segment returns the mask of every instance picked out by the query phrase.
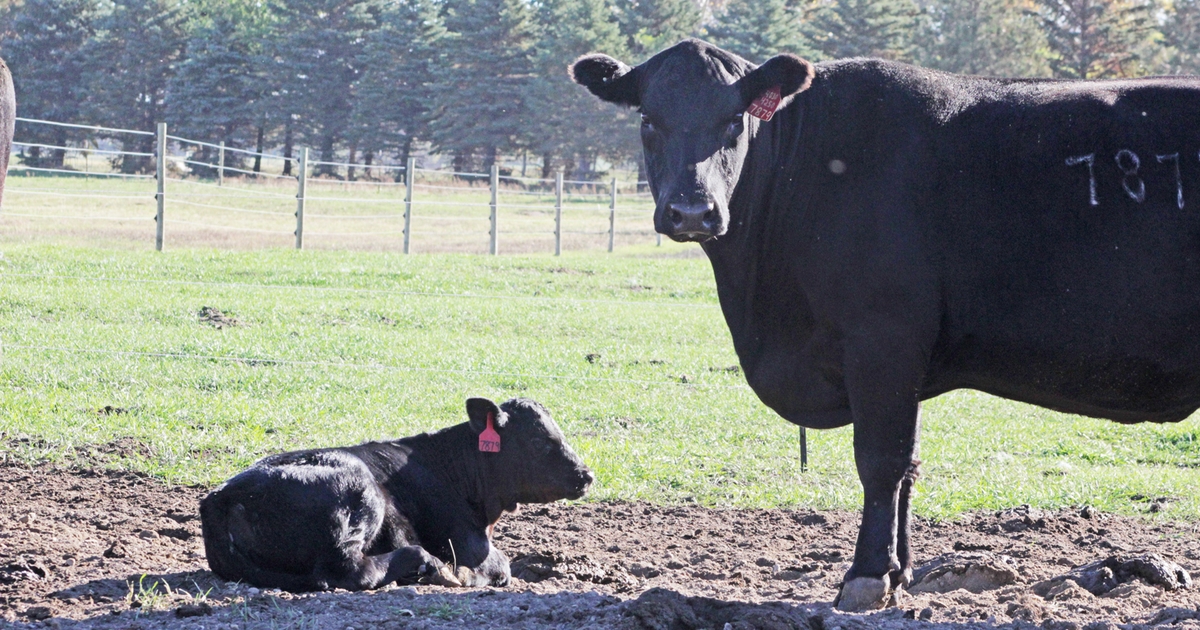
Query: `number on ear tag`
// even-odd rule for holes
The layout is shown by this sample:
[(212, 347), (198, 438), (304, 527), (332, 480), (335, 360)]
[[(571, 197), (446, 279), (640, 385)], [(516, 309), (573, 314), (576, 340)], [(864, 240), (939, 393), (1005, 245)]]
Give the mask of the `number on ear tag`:
[(484, 452), (499, 453), (501, 446), (501, 440), (499, 434), (493, 429), (493, 413), (489, 412), (487, 418), (487, 427), (480, 433), (478, 445), (479, 451)]
[(747, 110), (750, 115), (765, 121), (771, 120), (781, 100), (780, 88), (776, 86), (765, 91), (756, 99), (751, 103)]

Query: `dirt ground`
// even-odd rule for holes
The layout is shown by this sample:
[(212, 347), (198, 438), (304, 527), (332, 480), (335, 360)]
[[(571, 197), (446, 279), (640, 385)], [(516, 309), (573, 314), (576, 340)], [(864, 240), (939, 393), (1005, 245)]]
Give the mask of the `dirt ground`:
[(1045, 512), (1024, 508), (970, 515), (952, 523), (918, 522), (914, 529), (917, 558), (929, 574), (922, 583), (935, 592), (906, 594), (898, 607), (868, 614), (840, 614), (829, 606), (852, 551), (857, 514), (800, 510), (721, 510), (622, 503), (535, 506), (505, 517), (497, 528), (496, 542), (513, 560), (514, 583), (504, 589), (444, 589), (436, 587), (392, 587), (372, 592), (293, 595), (224, 582), (206, 570), (197, 511), (202, 488), (168, 487), (151, 478), (125, 473), (10, 464), (0, 464), (0, 626), (84, 628), (335, 628), (619, 628), (740, 630), (750, 628), (822, 630), (870, 628), (1030, 628), (1096, 630), (1119, 628), (1200, 628), (1200, 584), (1168, 591), (1111, 564), (1099, 596), (1084, 589), (1088, 582), (1052, 579), (1109, 557), (1129, 558), (1152, 552), (1196, 575), (1200, 570), (1200, 524), (1166, 523), (1094, 513), (1090, 508)]

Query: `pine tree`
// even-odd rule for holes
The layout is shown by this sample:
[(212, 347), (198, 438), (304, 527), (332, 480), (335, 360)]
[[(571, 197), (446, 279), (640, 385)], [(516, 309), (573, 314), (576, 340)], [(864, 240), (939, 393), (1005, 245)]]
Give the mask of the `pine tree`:
[(801, 25), (802, 16), (796, 0), (730, 0), (717, 22), (708, 29), (708, 39), (719, 46), (736, 53), (759, 65), (780, 52), (789, 52), (805, 56), (813, 56), (813, 52), (809, 50)]
[(616, 5), (622, 32), (627, 39), (633, 62), (643, 61), (659, 51), (676, 43), (681, 39), (697, 34), (701, 26), (702, 14), (694, 0), (617, 0)]
[[(98, 0), (27, 0), (22, 4), (9, 6), (5, 16), (8, 31), (3, 43), (4, 57), (12, 73), (15, 86), (20, 96), (20, 115), (24, 117), (64, 122), (80, 122), (79, 102), (84, 98), (87, 87), (83, 79), (84, 58), (81, 51), (86, 41), (93, 36), (100, 9)], [(67, 128), (36, 125), (22, 125), (20, 136), (27, 141), (64, 147), (70, 136)], [(32, 147), (27, 151), (26, 164), (62, 168), (65, 151), (52, 149), (46, 157), (40, 148)]]
[(356, 87), (351, 134), (357, 137), (357, 143), (368, 163), (383, 151), (396, 150), (402, 163), (411, 155), (414, 140), (428, 136), (427, 122), (435, 75), (446, 66), (441, 48), (446, 32), (436, 4), (431, 0), (402, 0), (381, 14), (379, 27), (368, 36), (360, 62), (364, 71)]
[(925, 4), (925, 14), (928, 18), (917, 58), (923, 65), (958, 73), (994, 76), (1025, 76), (1044, 77), (1050, 75), (1049, 58), (1050, 53), (1046, 37), (1033, 11), (1031, 0), (933, 0)]
[(1066, 78), (1097, 78), (1137, 76), (1145, 73), (1140, 50), (1152, 36), (1151, 7), (1140, 0), (1039, 0), (1039, 10), (1052, 54), (1050, 64), (1056, 76)]
[(912, 0), (829, 0), (813, 8), (803, 27), (812, 48), (825, 58), (872, 57), (909, 61), (914, 55), (913, 35), (916, 31), (918, 9)]
[(543, 157), (542, 178), (550, 178), (555, 167), (562, 167), (568, 179), (584, 178), (599, 155), (620, 161), (638, 154), (639, 147), (631, 113), (625, 108), (618, 108), (589, 96), (568, 77), (567, 65), (582, 54), (601, 52), (624, 60), (630, 57), (623, 37), (608, 0), (545, 0), (537, 6), (542, 38), (538, 46), (538, 74), (531, 87), (536, 113), (532, 119), (535, 142), (533, 149)]
[[(222, 141), (231, 146), (252, 147), (261, 153), (268, 124), (266, 102), (270, 96), (271, 84), (262, 70), (263, 42), (269, 18), (262, 5), (251, 0), (218, 0), (209, 3), (193, 23), (187, 47), (187, 55), (168, 84), (166, 115), (170, 127), (178, 135), (214, 143)], [(201, 160), (207, 162), (216, 161), (211, 147), (202, 147)], [(236, 153), (227, 153), (226, 163), (234, 167), (238, 161)]]
[(525, 0), (448, 0), (444, 7), (445, 26), (452, 35), (444, 39), (445, 65), (438, 73), (431, 99), (430, 138), (438, 149), (455, 154), (456, 170), (476, 168), (471, 156), (482, 155), (482, 168), (489, 168), (495, 162), (500, 151), (521, 149), (533, 143), (528, 124), (537, 114), (530, 97), (530, 89), (535, 73), (535, 47), (538, 37), (531, 7)]
[(1200, 0), (1175, 0), (1166, 10), (1165, 22), (1162, 27), (1163, 42), (1167, 47), (1167, 72), (1175, 74), (1187, 74), (1200, 75)]
[[(83, 48), (85, 63), (82, 69), (89, 88), (84, 105), (84, 115), (96, 124), (153, 131), (158, 122), (165, 120), (165, 97), (168, 82), (183, 57), (187, 34), (185, 28), (187, 17), (184, 0), (113, 0), (111, 10), (97, 22), (99, 34)], [(119, 165), (124, 172), (149, 171), (153, 165), (152, 158), (124, 156)], [(135, 151), (150, 153), (154, 147), (154, 136), (139, 136), (135, 141), (123, 136), (126, 146), (133, 145)]]
[[(275, 101), (277, 119), (292, 119), (301, 138), (316, 148), (321, 161), (335, 161), (338, 145), (347, 138), (354, 99), (353, 88), (360, 77), (365, 40), (376, 27), (382, 4), (381, 0), (277, 0), (272, 6), (277, 18), (271, 43), (273, 66), (268, 69), (279, 78), (279, 96)], [(317, 169), (317, 174), (334, 175), (336, 170), (328, 165)]]

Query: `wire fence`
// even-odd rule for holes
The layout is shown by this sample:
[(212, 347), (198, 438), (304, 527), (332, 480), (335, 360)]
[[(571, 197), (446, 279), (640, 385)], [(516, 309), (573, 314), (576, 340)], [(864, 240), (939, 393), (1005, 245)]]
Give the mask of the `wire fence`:
[[(487, 174), (417, 168), (415, 158), (402, 165), (312, 160), (304, 147), (293, 156), (232, 147), (168, 134), (165, 123), (152, 132), (20, 118), (0, 222), (5, 236), (27, 238), (48, 234), (70, 234), (90, 239), (112, 237), (148, 242), (151, 234), (159, 251), (165, 244), (391, 250), (404, 251), (544, 252), (594, 248), (662, 242), (651, 226), (654, 203), (643, 182), (569, 180), (559, 173), (552, 179), (513, 176), (494, 166)], [(23, 141), (21, 130), (41, 141)]]

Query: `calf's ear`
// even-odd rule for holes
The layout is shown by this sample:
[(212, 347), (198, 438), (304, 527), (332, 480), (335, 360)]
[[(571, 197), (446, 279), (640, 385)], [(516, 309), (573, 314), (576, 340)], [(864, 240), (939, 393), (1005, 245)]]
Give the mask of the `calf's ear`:
[(766, 91), (774, 87), (779, 87), (781, 99), (780, 107), (787, 103), (790, 98), (810, 87), (814, 73), (814, 69), (811, 63), (795, 55), (784, 53), (772, 58), (737, 81), (744, 108), (748, 107)]
[(586, 88), (602, 100), (631, 107), (640, 106), (637, 81), (637, 70), (615, 59), (604, 54), (593, 54), (580, 57), (568, 69), (573, 80)]
[(471, 398), (466, 401), (466, 408), (472, 430), (476, 433), (481, 433), (487, 426), (487, 418), (490, 413), (494, 420), (493, 427), (498, 430), (507, 422), (507, 415), (502, 413), (497, 405), (491, 400), (484, 398)]

